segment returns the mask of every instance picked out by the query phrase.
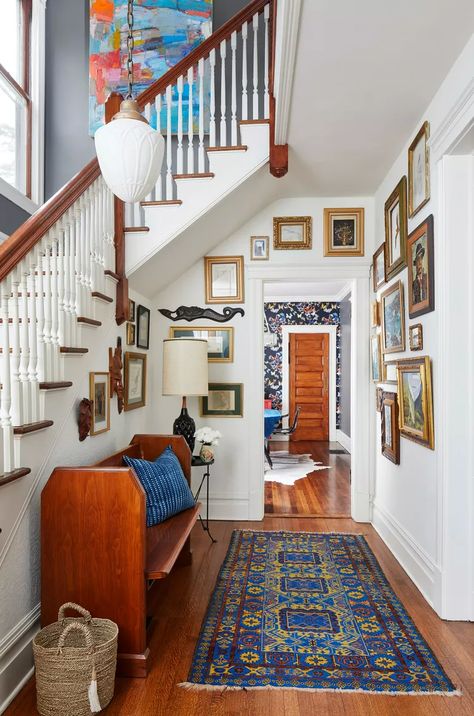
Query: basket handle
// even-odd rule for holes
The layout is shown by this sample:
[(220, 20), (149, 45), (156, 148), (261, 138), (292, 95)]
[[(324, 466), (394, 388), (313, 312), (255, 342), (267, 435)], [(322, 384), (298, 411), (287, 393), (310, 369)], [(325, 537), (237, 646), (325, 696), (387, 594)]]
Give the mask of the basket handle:
[(90, 612), (85, 609), (76, 603), (69, 602), (64, 604), (59, 608), (58, 615), (58, 621), (62, 621), (65, 617), (64, 618), (64, 613), (66, 609), (71, 609), (78, 612), (89, 624), (92, 618)]
[(62, 650), (64, 646), (67, 635), (72, 631), (76, 630), (82, 632), (85, 638), (86, 644), (92, 654), (94, 650), (94, 645), (92, 635), (90, 629), (84, 624), (80, 622), (75, 621), (68, 624), (65, 628), (60, 635), (58, 643), (58, 654), (62, 654)]

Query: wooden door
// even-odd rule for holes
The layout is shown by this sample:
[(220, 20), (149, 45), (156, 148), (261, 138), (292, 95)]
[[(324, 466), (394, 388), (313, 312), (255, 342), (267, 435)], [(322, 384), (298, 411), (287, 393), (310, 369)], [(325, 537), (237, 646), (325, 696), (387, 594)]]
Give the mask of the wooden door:
[(290, 396), (289, 405), (290, 421), (292, 420), (298, 405), (301, 409), (297, 429), (289, 438), (293, 441), (324, 441), (329, 440), (329, 397), (328, 393), (329, 375), (329, 333), (291, 333), (289, 348), (289, 392)]

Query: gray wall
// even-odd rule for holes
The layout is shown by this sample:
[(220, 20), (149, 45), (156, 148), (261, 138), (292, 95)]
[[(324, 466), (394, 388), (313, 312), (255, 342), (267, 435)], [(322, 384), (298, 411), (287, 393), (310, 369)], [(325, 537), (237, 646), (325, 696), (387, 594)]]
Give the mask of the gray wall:
[(340, 389), (340, 428), (349, 438), (351, 434), (350, 424), (351, 414), (351, 305), (348, 294), (340, 303), (341, 350), (340, 365), (341, 370)]
[(8, 235), (12, 233), (25, 221), (29, 218), (30, 214), (5, 197), (0, 194), (0, 231)]

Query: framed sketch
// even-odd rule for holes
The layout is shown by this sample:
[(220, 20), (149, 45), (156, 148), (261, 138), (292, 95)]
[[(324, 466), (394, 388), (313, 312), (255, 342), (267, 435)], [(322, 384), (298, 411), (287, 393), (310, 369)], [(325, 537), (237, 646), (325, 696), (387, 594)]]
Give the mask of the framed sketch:
[(399, 421), (401, 435), (434, 450), (434, 432), (431, 363), (429, 356), (420, 356), (420, 357), (398, 361), (397, 369), (399, 405), (400, 415)]
[(137, 310), (136, 344), (138, 348), (145, 349), (149, 349), (150, 323), (150, 310), (141, 305), (138, 305)]
[(421, 323), (420, 323), (409, 326), (409, 345), (411, 350), (414, 351), (423, 350), (423, 327)]
[(134, 323), (135, 319), (135, 301), (129, 299), (128, 306), (128, 320)]
[(383, 388), (377, 386), (376, 391), (376, 411), (380, 413), (382, 411), (382, 407), (383, 393), (384, 393)]
[(386, 354), (405, 351), (405, 327), (404, 290), (402, 281), (398, 281), (381, 293), (381, 313), (382, 335), (382, 345), (383, 353)]
[(130, 322), (127, 322), (126, 327), (126, 344), (129, 345), (135, 345), (135, 324)]
[(382, 366), (382, 382), (389, 384), (397, 384), (397, 370), (398, 360), (393, 360), (385, 361), (384, 359)]
[(312, 249), (312, 216), (298, 216), (296, 217), (273, 217), (273, 248), (277, 250), (285, 250)]
[(380, 323), (380, 306), (379, 301), (375, 300), (371, 302), (371, 327), (376, 328)]
[(428, 141), (430, 133), (430, 127), (429, 122), (425, 121), (408, 149), (408, 209), (410, 217), (414, 216), (430, 199), (430, 167)]
[(396, 465), (400, 464), (400, 435), (398, 417), (398, 409), (397, 394), (394, 392), (383, 392), (381, 416), (381, 440), (382, 454)]
[(382, 378), (381, 351), (380, 336), (379, 332), (371, 336), (371, 372), (373, 383), (381, 382)]
[(324, 256), (364, 256), (364, 208), (324, 208)]
[(433, 216), (429, 215), (409, 236), (407, 242), (408, 266), (408, 306), (410, 319), (435, 310), (434, 280), (434, 249), (433, 226)]
[(252, 261), (265, 260), (269, 260), (269, 236), (252, 236), (250, 239), (250, 258)]
[(408, 230), (407, 227), (407, 183), (406, 176), (403, 176), (399, 183), (385, 203), (385, 280), (387, 281), (399, 273), (406, 265), (406, 243)]
[(229, 256), (225, 257), (211, 256), (204, 257), (205, 278), (206, 304), (223, 303), (244, 303), (244, 263), (243, 256)]
[(146, 376), (147, 358), (146, 354), (130, 352), (125, 352), (124, 357), (124, 410), (127, 411), (145, 406), (146, 402)]
[(108, 372), (91, 372), (89, 375), (89, 386), (90, 390), (89, 399), (93, 402), (92, 419), (90, 431), (91, 436), (100, 434), (110, 429), (110, 377)]
[(376, 293), (380, 287), (385, 283), (385, 244), (382, 244), (373, 255), (372, 265), (373, 271), (373, 289)]
[(209, 383), (208, 396), (205, 396), (200, 399), (200, 411), (201, 417), (243, 417), (243, 384), (239, 383)]
[(234, 355), (234, 331), (233, 327), (222, 327), (218, 328), (198, 327), (172, 326), (170, 329), (170, 338), (188, 338), (203, 339), (208, 341), (208, 363), (232, 363)]

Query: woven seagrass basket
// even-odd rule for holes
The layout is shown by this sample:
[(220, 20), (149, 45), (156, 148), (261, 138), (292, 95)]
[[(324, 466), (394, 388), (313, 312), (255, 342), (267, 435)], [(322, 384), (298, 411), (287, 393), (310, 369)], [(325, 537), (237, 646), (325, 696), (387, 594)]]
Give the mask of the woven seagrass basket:
[[(66, 603), (59, 608), (58, 621), (42, 629), (33, 640), (33, 646), (36, 674), (37, 708), (41, 716), (88, 716), (105, 708), (111, 702), (114, 692), (117, 650), (118, 626), (108, 619), (92, 619), (90, 613), (74, 603)], [(73, 609), (81, 614), (83, 618), (64, 618), (64, 609)]]

